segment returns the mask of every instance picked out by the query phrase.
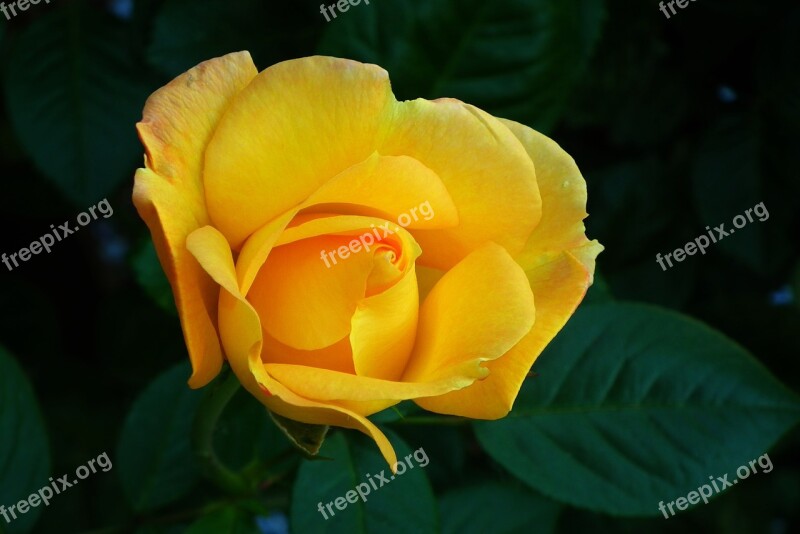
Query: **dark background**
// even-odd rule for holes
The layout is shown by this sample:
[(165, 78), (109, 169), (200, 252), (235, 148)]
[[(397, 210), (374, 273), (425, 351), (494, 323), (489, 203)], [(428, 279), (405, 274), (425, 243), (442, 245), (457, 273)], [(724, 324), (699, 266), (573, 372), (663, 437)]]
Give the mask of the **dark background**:
[[(494, 114), (529, 124), (553, 137), (575, 158), (587, 179), (589, 195), (587, 234), (607, 247), (598, 262), (598, 283), (616, 298), (657, 304), (701, 319), (747, 348), (792, 390), (800, 391), (800, 261), (800, 9), (795, 1), (697, 0), (667, 21), (652, 1), (444, 1), (449, 9), (433, 9), (430, 2), (410, 2), (412, 9), (383, 10), (362, 4), (326, 24), (317, 2), (145, 0), (128, 3), (55, 0), (33, 6), (7, 22), (0, 16), (3, 106), (0, 110), (0, 252), (12, 253), (107, 197), (115, 215), (100, 220), (10, 272), (0, 264), (0, 343), (20, 364), (32, 383), (46, 425), (53, 473), (67, 473), (106, 450), (115, 462), (123, 423), (137, 395), (162, 371), (187, 359), (181, 331), (146, 231), (130, 201), (133, 175), (143, 156), (133, 129), (147, 96), (174, 76), (205, 59), (242, 49), (250, 50), (260, 71), (276, 61), (320, 53), (376, 62), (389, 71), (397, 98), (456, 96)], [(621, 519), (567, 507), (543, 531), (674, 532), (698, 528), (712, 532), (790, 532), (800, 526), (800, 437), (796, 428), (770, 453), (776, 469), (674, 519)], [(137, 514), (126, 503), (114, 467), (109, 474), (99, 474), (55, 500), (41, 517), (36, 532), (77, 532), (109, 525), (167, 525), (179, 530), (193, 518), (170, 512)], [(771, 215), (663, 273), (654, 256), (670, 252), (705, 232), (704, 227), (725, 223), (762, 201)], [(498, 472), (468, 433), (452, 435), (444, 429), (441, 439), (459, 441), (462, 471), (428, 472), (437, 491), (459, 482), (459, 476), (475, 479)], [(497, 28), (510, 33), (482, 57), (465, 57), (463, 45), (475, 31), (490, 35)], [(201, 485), (188, 500), (207, 496)], [(523, 18), (533, 3), (534, 19)], [(280, 499), (271, 510), (287, 509)]]

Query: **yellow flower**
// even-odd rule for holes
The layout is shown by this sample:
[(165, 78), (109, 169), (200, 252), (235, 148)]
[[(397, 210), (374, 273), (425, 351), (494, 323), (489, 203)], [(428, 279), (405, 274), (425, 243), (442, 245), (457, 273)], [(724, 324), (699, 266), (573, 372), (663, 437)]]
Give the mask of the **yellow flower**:
[(300, 421), (358, 429), (374, 438), (390, 466), (397, 460), (391, 444), (367, 416), (409, 398), (429, 411), (481, 419), (497, 419), (507, 415), (534, 360), (569, 319), (591, 283), (595, 258), (603, 247), (585, 237), (586, 184), (574, 162), (555, 142), (523, 125), (497, 118), (455, 99), (395, 101), (386, 72), (379, 67), (331, 57), (312, 57), (280, 63), (258, 73), (248, 53), (242, 52), (204, 62), (155, 92), (147, 102), (137, 130), (146, 149), (145, 168), (137, 170), (133, 200), (151, 233), (173, 289), (193, 367), (190, 387), (202, 387), (216, 377), (226, 359), (245, 388), (275, 413)]

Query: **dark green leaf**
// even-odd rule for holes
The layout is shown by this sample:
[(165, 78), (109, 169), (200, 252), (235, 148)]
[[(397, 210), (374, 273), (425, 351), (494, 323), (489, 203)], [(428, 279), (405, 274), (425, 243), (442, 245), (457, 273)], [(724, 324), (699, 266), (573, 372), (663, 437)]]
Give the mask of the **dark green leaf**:
[(291, 449), (291, 444), (285, 437), (283, 432), (271, 421), (266, 408), (244, 389), (240, 389), (227, 406), (215, 429), (215, 450), (223, 463), (234, 471), (243, 469), (256, 459), (263, 462)]
[(124, 424), (118, 449), (119, 471), (124, 491), (129, 502), (135, 511), (149, 511), (178, 500), (188, 492), (198, 479), (198, 472), (195, 464), (190, 441), (190, 436), (194, 414), (201, 396), (200, 392), (191, 390), (187, 384), (190, 371), (188, 364), (180, 364), (159, 376), (136, 400)]
[(511, 414), (505, 420), (475, 423), (478, 438), (487, 451), (514, 475), (545, 494), (570, 504), (619, 515), (658, 515), (657, 503), (684, 495), (707, 481), (710, 474), (724, 474), (765, 453), (776, 440), (800, 419), (800, 401), (742, 348), (700, 323), (686, 317), (649, 306), (611, 303), (581, 308), (536, 363), (537, 379), (526, 381)]
[[(404, 472), (398, 467), (398, 475), (394, 476), (372, 440), (350, 431), (346, 435), (339, 431), (326, 440), (320, 455), (332, 460), (305, 460), (301, 466), (294, 487), (291, 515), (292, 531), (306, 533), (346, 532), (352, 534), (375, 532), (409, 533), (420, 534), (437, 532), (437, 515), (432, 490), (422, 466), (427, 455), (421, 448), (414, 452), (393, 433), (386, 433), (396, 451), (399, 462), (405, 462), (404, 458), (410, 455), (409, 461), (413, 467)], [(366, 499), (365, 503), (359, 498), (354, 503), (346, 502), (346, 495), (360, 484)], [(341, 507), (346, 503), (344, 510), (337, 509), (335, 503), (338, 497)], [(387, 479), (388, 483), (381, 487), (380, 475)], [(325, 517), (319, 510), (320, 504), (325, 512)], [(329, 503), (334, 515), (326, 508)], [(376, 489), (370, 486), (370, 481), (374, 482)], [(422, 462), (412, 455), (417, 453)], [(429, 463), (437, 458), (428, 458)]]
[(4, 79), (8, 110), (19, 140), (42, 172), (57, 185), (68, 199), (80, 206), (92, 205), (110, 193), (120, 183), (129, 180), (143, 152), (136, 138), (134, 123), (140, 118), (142, 106), (152, 86), (126, 48), (126, 28), (97, 9), (84, 9), (80, 3), (72, 3), (61, 7), (35, 20), (12, 42)]
[(401, 99), (451, 97), (476, 105), (495, 115), (517, 120), (546, 131), (555, 124), (599, 37), (604, 15), (603, 0), (463, 0), (384, 0), (351, 8), (346, 15), (330, 22), (320, 48), (323, 54), (355, 59), (380, 65), (389, 71), (395, 91)]
[(271, 3), (260, 0), (242, 0), (232, 3), (226, 3), (215, 0), (167, 0), (156, 17), (154, 23), (152, 41), (148, 50), (148, 61), (161, 71), (171, 76), (176, 76), (203, 61), (229, 53), (244, 50), (251, 52), (255, 62), (262, 68), (285, 58), (285, 48), (290, 47), (299, 49), (293, 56), (310, 55), (323, 21), (318, 12), (318, 2), (303, 0), (286, 3)]
[(490, 532), (494, 534), (513, 534), (525, 532), (534, 532), (538, 534), (554, 533), (561, 506), (554, 502), (525, 488), (495, 481), (490, 481), (454, 490), (444, 494), (440, 501), (440, 511), (443, 534), (453, 534), (467, 532)]
[[(34, 393), (28, 380), (18, 365), (4, 349), (0, 346), (0, 438), (0, 504), (9, 507), (28, 497), (47, 484), (50, 473), (50, 460), (47, 436), (41, 414)], [(31, 530), (44, 506), (39, 506), (19, 515), (6, 526), (6, 519), (0, 519), (3, 528), (10, 534), (26, 533)]]
[(417, 448), (422, 447), (430, 457), (434, 457), (438, 460), (430, 464), (425, 470), (427, 476), (436, 491), (440, 488), (450, 488), (469, 480), (475, 475), (467, 468), (468, 462), (468, 450), (475, 450), (472, 446), (473, 440), (469, 429), (466, 425), (450, 426), (444, 426), (429, 424), (420, 425), (412, 424), (400, 424), (392, 427), (406, 443), (414, 443)]

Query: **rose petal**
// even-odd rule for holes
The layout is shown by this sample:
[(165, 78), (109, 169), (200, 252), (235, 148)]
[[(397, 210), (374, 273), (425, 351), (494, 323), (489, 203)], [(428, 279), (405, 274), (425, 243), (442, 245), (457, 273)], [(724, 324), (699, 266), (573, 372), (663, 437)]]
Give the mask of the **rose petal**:
[(388, 380), (399, 380), (406, 366), (415, 342), (419, 309), (419, 295), (415, 269), (413, 265), (398, 283), (383, 291), (360, 301), (352, 317), (350, 339), (356, 373), (360, 376), (378, 378)]
[[(420, 254), (420, 249), (409, 233), (401, 227), (373, 217), (353, 216), (325, 216), (313, 214), (298, 216), (292, 226), (282, 233), (248, 293), (248, 297), (258, 312), (267, 333), (281, 343), (302, 350), (318, 350), (338, 342), (351, 332), (351, 321), (361, 299), (386, 290), (399, 280)], [(397, 260), (390, 263), (381, 252), (382, 248), (388, 249)], [(347, 258), (338, 253), (342, 246)]]
[(489, 243), (468, 256), (441, 278), (421, 307), (416, 345), (403, 378), (410, 382), (430, 382), (459, 373), (469, 373), (478, 378), (484, 378), (488, 372), (480, 363), (501, 357), (531, 330), (535, 315), (533, 296), (524, 272), (503, 247), (493, 243)]
[(257, 311), (266, 332), (280, 342), (298, 349), (309, 350), (324, 348), (337, 342), (349, 334), (351, 326), (351, 319), (358, 303), (365, 295), (367, 278), (373, 267), (373, 257), (364, 251), (339, 260), (337, 265), (323, 262), (321, 254), (347, 245), (351, 238), (344, 236), (323, 236), (301, 240), (274, 248), (255, 280), (248, 294), (248, 299)]
[(555, 141), (528, 127), (512, 121), (502, 119), (503, 123), (515, 134), (525, 148), (535, 166), (537, 179), (542, 199), (542, 217), (540, 223), (531, 234), (522, 252), (516, 258), (526, 270), (537, 266), (548, 259), (546, 253), (568, 250), (580, 260), (588, 270), (591, 284), (594, 272), (594, 259), (604, 248), (596, 241), (590, 242), (585, 235), (585, 227), (582, 221), (587, 217), (586, 208), (587, 198), (586, 183), (574, 160)]
[(215, 132), (206, 152), (205, 181), (207, 202), (212, 221), (237, 250), (248, 236), (281, 214), (302, 203), (323, 184), (353, 165), (365, 160), (373, 153), (391, 112), (394, 101), (386, 71), (376, 66), (330, 57), (313, 57), (279, 63), (263, 71), (234, 99)]
[(229, 103), (258, 73), (246, 51), (203, 62), (152, 94), (145, 105), (142, 121), (136, 126), (147, 153), (145, 160), (147, 169), (137, 170), (132, 201), (150, 229), (162, 265), (171, 283), (193, 368), (189, 384), (195, 388), (204, 386), (218, 374), (224, 359), (215, 327), (218, 289), (185, 249), (185, 240), (192, 231), (208, 223), (202, 180), (202, 156), (214, 130)]
[(521, 386), (536, 358), (563, 327), (582, 299), (589, 285), (589, 275), (584, 266), (568, 252), (550, 255), (550, 260), (527, 273), (536, 301), (536, 321), (531, 331), (505, 355), (486, 364), (490, 374), (483, 380), (467, 388), (438, 397), (418, 400), (417, 404), (430, 411), (479, 419), (496, 419), (506, 416), (511, 409)]
[(326, 424), (359, 430), (374, 439), (390, 466), (396, 462), (396, 456), (392, 447), (385, 435), (365, 417), (333, 403), (329, 405), (306, 399), (296, 394), (269, 376), (261, 359), (263, 342), (258, 314), (237, 288), (237, 280), (231, 251), (224, 237), (215, 229), (208, 227), (193, 233), (189, 245), (204, 268), (209, 268), (209, 274), (226, 290), (219, 293), (219, 326), (221, 339), (232, 370), (245, 388), (261, 402), (276, 413), (298, 421), (314, 424)]
[(420, 259), (421, 265), (445, 269), (452, 267), (468, 254), (488, 241), (495, 241), (514, 255), (521, 250), (540, 217), (541, 201), (537, 187), (534, 166), (521, 144), (504, 124), (481, 110), (452, 99), (442, 99), (436, 101), (418, 100), (398, 103), (391, 129), (377, 149), (382, 155), (405, 155), (416, 159), (436, 173), (445, 185), (458, 211), (459, 223), (455, 228), (440, 230), (420, 230), (413, 232), (424, 252)]
[(380, 216), (409, 229), (432, 229), (452, 227), (458, 225), (458, 214), (447, 190), (439, 177), (415, 159), (404, 156), (383, 156), (373, 153), (368, 159), (347, 169), (325, 184), (303, 204), (303, 208), (315, 205), (346, 204), (345, 213), (356, 215), (374, 215), (373, 211), (378, 210)]

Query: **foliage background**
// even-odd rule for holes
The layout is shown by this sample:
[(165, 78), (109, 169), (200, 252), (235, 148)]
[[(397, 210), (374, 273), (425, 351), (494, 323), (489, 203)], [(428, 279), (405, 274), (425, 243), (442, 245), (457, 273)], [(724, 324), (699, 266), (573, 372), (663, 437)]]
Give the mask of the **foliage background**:
[[(10, 272), (0, 267), (0, 500), (6, 507), (106, 451), (115, 467), (84, 482), (3, 529), (9, 532), (285, 532), (287, 520), (293, 532), (683, 532), (789, 532), (800, 528), (800, 433), (799, 429), (800, 225), (800, 8), (792, 0), (700, 0), (667, 20), (652, 0), (372, 0), (326, 23), (315, 1), (148, 0), (101, 2), (57, 0), (33, 6), (0, 26), (2, 60), (0, 252), (12, 253), (107, 196), (115, 213)], [(405, 448), (425, 448), (431, 465), (409, 473), (328, 522), (319, 517), (315, 504), (332, 500), (383, 467), (374, 447), (352, 432), (332, 432), (321, 451), (334, 462), (304, 460), (246, 394), (234, 398), (214, 439), (228, 465), (254, 468), (266, 484), (251, 496), (226, 496), (200, 475), (189, 440), (192, 417), (203, 394), (186, 389), (186, 354), (171, 298), (146, 233), (130, 202), (132, 177), (143, 156), (133, 128), (148, 94), (201, 60), (242, 49), (250, 49), (260, 70), (277, 61), (320, 53), (378, 63), (389, 71), (398, 98), (453, 96), (535, 127), (555, 138), (579, 162), (589, 186), (588, 234), (604, 243), (597, 283), (568, 327), (538, 360), (509, 419), (487, 424), (430, 418), (406, 405), (375, 417)], [(657, 501), (670, 501), (768, 451), (775, 468), (666, 521), (658, 514)], [(771, 216), (663, 273), (654, 259), (763, 201)]]

